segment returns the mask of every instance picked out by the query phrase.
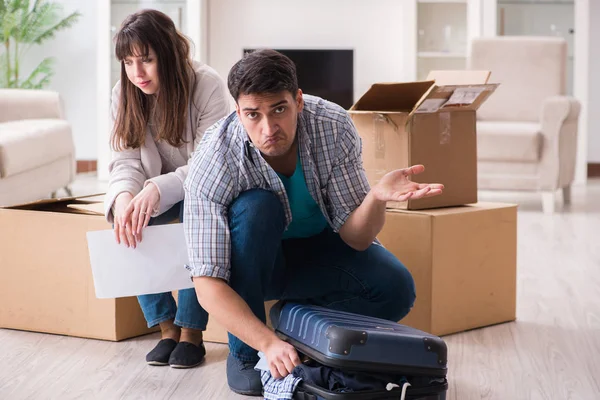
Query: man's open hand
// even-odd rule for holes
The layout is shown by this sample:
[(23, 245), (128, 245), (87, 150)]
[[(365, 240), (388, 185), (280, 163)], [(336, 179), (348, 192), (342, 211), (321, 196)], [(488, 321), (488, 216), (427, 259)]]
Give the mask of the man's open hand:
[(410, 180), (411, 175), (422, 173), (426, 168), (422, 165), (416, 165), (411, 167), (392, 171), (386, 174), (373, 188), (372, 192), (376, 199), (382, 201), (397, 201), (401, 202), (411, 199), (416, 199), (440, 195), (444, 187), (442, 184), (435, 184), (417, 183)]

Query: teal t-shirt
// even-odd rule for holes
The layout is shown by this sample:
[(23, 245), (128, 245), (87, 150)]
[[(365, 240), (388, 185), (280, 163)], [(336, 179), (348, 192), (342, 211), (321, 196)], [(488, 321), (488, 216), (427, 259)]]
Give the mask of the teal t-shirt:
[(304, 238), (316, 235), (324, 230), (327, 225), (327, 222), (322, 213), (319, 207), (310, 194), (308, 190), (299, 154), (298, 156), (295, 170), (292, 176), (288, 178), (284, 174), (277, 173), (281, 180), (285, 188), (290, 204), (292, 215), (292, 220), (283, 236), (284, 239), (295, 238)]

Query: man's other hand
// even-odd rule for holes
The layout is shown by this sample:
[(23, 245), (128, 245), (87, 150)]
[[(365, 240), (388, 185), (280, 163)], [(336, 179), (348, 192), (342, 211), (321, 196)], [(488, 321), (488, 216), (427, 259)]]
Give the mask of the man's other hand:
[(267, 359), (271, 374), (276, 379), (280, 379), (285, 377), (292, 372), (295, 367), (301, 364), (298, 354), (293, 346), (278, 338), (265, 348), (264, 353)]

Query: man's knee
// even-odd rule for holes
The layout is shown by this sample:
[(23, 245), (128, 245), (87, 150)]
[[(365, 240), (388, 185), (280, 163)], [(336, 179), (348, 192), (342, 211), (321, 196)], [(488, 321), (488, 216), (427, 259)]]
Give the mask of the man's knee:
[(274, 192), (263, 189), (252, 189), (243, 192), (233, 201), (229, 209), (229, 222), (232, 233), (264, 234), (271, 230), (279, 231), (283, 232), (285, 225), (285, 214), (282, 203), (279, 198)]
[(398, 321), (407, 315), (413, 306), (416, 298), (416, 293), (414, 280), (409, 270), (398, 260), (394, 258), (388, 264), (386, 268), (389, 272), (384, 280), (381, 281), (381, 291), (385, 298), (387, 319), (395, 321)]

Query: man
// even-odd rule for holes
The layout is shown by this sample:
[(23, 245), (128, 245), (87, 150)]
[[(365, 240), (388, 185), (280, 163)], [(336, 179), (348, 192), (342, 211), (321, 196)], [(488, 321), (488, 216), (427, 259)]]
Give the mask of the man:
[(287, 376), (299, 362), (295, 349), (277, 337), (265, 324), (264, 299), (301, 299), (317, 305), (398, 321), (408, 313), (415, 299), (414, 282), (408, 270), (389, 252), (376, 242), (376, 236), (384, 226), (386, 201), (402, 201), (440, 194), (443, 188), (438, 184), (417, 184), (409, 180), (409, 175), (423, 171), (422, 165), (388, 173), (377, 185), (370, 189), (362, 167), (360, 139), (348, 114), (341, 107), (316, 97), (304, 95), (298, 87), (294, 62), (274, 50), (260, 50), (247, 55), (233, 66), (228, 77), (229, 90), (236, 102), (236, 111), (207, 131), (192, 161), (185, 185), (185, 228), (190, 260), (189, 266), (200, 304), (229, 331), (230, 354), (227, 361), (227, 377), (230, 388), (235, 392), (248, 395), (261, 395), (260, 374), (253, 369), (258, 359), (257, 349), (266, 355), (272, 375), (276, 378)]

